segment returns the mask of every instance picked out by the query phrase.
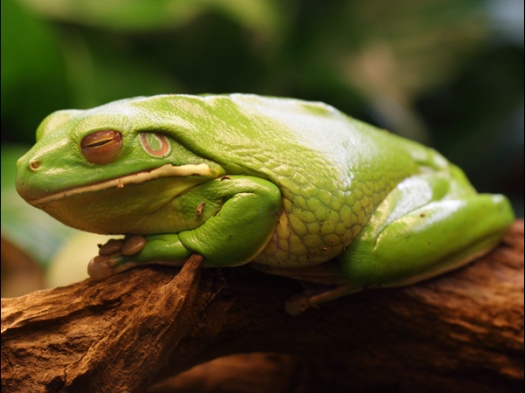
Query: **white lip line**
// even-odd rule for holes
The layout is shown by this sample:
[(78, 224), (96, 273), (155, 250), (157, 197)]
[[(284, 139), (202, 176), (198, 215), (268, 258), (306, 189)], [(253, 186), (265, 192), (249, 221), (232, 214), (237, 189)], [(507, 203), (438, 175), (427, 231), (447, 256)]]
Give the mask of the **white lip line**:
[(114, 187), (121, 187), (127, 184), (137, 184), (163, 177), (184, 177), (193, 175), (204, 176), (215, 178), (221, 175), (213, 176), (211, 167), (205, 164), (193, 164), (178, 166), (168, 164), (149, 171), (145, 171), (132, 174), (91, 185), (74, 188), (30, 201), (33, 204), (40, 204), (50, 202), (81, 193), (98, 191)]

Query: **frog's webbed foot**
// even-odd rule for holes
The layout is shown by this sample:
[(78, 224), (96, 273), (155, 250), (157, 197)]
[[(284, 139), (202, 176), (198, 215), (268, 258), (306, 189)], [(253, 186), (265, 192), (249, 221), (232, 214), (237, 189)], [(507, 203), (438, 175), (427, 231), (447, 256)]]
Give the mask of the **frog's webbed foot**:
[(89, 262), (88, 269), (88, 273), (93, 280), (102, 280), (114, 274), (124, 271), (137, 265), (136, 263), (125, 261), (125, 257), (130, 257), (138, 253), (143, 249), (147, 242), (144, 236), (135, 235), (121, 239), (111, 239), (103, 245), (99, 245), (99, 255), (95, 257)]
[(146, 244), (146, 237), (138, 235), (134, 235), (123, 239), (111, 239), (105, 244), (99, 246), (99, 256), (110, 256), (119, 253), (125, 256), (130, 256), (136, 254), (142, 250)]
[(165, 264), (173, 266), (182, 266), (187, 259), (192, 254), (180, 242), (177, 235), (171, 234), (144, 236), (136, 235), (130, 236), (123, 239), (110, 239), (105, 245), (99, 245), (99, 255), (95, 257), (89, 262), (88, 269), (88, 273), (91, 278), (95, 280), (102, 280), (110, 276), (140, 265), (149, 264)]
[(288, 314), (296, 316), (311, 308), (318, 308), (319, 304), (323, 303), (343, 297), (353, 293), (363, 291), (364, 287), (351, 283), (341, 285), (321, 288), (321, 287), (314, 289), (306, 289), (302, 292), (288, 299), (285, 304), (285, 309)]

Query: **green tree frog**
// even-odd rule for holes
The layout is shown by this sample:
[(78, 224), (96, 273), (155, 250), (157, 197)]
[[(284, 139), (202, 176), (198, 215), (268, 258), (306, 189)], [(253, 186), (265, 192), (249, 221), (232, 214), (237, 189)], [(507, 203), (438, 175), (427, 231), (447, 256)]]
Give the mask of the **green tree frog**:
[(100, 255), (91, 260), (88, 268), (91, 278), (100, 279), (144, 263), (182, 264), (194, 253), (203, 255), (205, 266), (227, 267), (250, 264), (267, 272), (333, 286), (324, 292), (299, 294), (286, 303), (288, 313), (297, 314), (313, 305), (367, 288), (407, 286), (462, 266), (494, 248), (514, 219), (508, 200), (502, 195), (477, 194), (461, 170), (435, 151), (352, 118), (324, 103), (242, 94), (200, 96), (164, 95), (120, 100), (88, 110), (62, 110), (49, 115), (37, 129), (35, 146), (18, 161), (17, 191), (29, 203), (74, 228), (102, 234), (125, 234), (125, 240), (112, 240), (100, 248)]

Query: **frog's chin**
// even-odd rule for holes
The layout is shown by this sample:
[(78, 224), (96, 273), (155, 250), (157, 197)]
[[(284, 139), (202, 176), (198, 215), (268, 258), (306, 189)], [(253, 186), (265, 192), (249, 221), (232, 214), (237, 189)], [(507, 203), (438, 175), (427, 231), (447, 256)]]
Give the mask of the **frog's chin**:
[(85, 231), (104, 234), (138, 233), (142, 234), (161, 233), (167, 233), (182, 229), (174, 226), (179, 224), (181, 213), (172, 203), (177, 197), (200, 184), (210, 181), (220, 176), (220, 171), (215, 170), (205, 164), (180, 166), (166, 165), (150, 171), (137, 173), (95, 184), (71, 189), (29, 201), (30, 204), (43, 210), (66, 225)]
[(33, 206), (38, 207), (44, 204), (73, 196), (79, 194), (90, 193), (112, 188), (121, 189), (130, 184), (140, 184), (164, 177), (182, 177), (197, 176), (211, 179), (218, 178), (217, 171), (212, 168), (209, 165), (203, 164), (192, 164), (179, 166), (175, 166), (170, 164), (164, 165), (155, 169), (131, 174), (121, 177), (85, 186), (70, 189), (58, 192), (42, 197), (27, 201)]

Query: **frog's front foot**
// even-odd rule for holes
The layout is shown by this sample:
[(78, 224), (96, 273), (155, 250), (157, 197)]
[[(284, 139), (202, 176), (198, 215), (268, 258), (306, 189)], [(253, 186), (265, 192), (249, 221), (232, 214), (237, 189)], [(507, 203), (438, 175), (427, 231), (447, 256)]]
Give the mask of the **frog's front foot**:
[(143, 249), (147, 242), (144, 236), (137, 235), (133, 235), (124, 239), (111, 239), (104, 245), (100, 246), (99, 251), (99, 256), (110, 256), (116, 254), (121, 254), (125, 256), (130, 256), (139, 253)]
[(88, 265), (88, 273), (91, 278), (98, 281), (105, 279), (112, 275), (136, 266), (137, 262), (133, 262), (126, 260), (134, 255), (139, 253), (145, 246), (147, 242), (145, 237), (136, 235), (122, 239), (110, 239), (105, 245), (99, 245), (99, 255), (93, 258)]
[(129, 236), (124, 239), (111, 239), (105, 244), (100, 246), (99, 255), (92, 259), (88, 266), (88, 272), (91, 278), (95, 280), (102, 280), (114, 274), (127, 270), (136, 266), (148, 264), (160, 264), (174, 266), (182, 266), (193, 253), (182, 244), (179, 238), (178, 234), (159, 234), (143, 236), (135, 235)]

